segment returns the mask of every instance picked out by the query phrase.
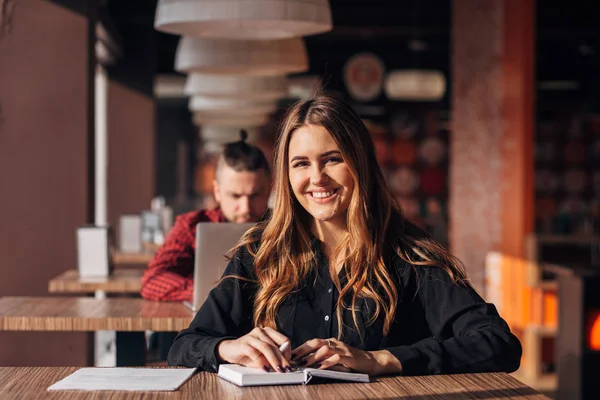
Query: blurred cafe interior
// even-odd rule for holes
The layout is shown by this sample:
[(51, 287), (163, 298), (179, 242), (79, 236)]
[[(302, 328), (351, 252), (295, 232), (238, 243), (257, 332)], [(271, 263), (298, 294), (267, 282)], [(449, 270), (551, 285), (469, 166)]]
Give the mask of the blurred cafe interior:
[[(212, 190), (216, 158), (224, 142), (239, 140), (240, 128), (248, 131), (248, 141), (260, 147), (270, 159), (282, 115), (290, 104), (324, 90), (348, 100), (368, 127), (376, 146), (378, 160), (405, 216), (446, 245), (463, 261), (472, 284), (487, 301), (494, 303), (524, 346), (521, 367), (513, 376), (554, 398), (600, 398), (600, 235), (600, 5), (595, 1), (471, 0), (329, 0), (331, 22), (321, 18), (291, 26), (294, 36), (273, 26), (253, 34), (216, 22), (193, 26), (186, 16), (161, 11), (157, 0), (0, 0), (0, 250), (0, 366), (72, 366), (115, 365), (118, 342), (137, 343), (132, 335), (115, 335), (119, 329), (72, 329), (59, 324), (52, 328), (10, 329), (2, 314), (26, 299), (32, 309), (63, 299), (139, 301), (139, 277), (179, 214), (216, 205)], [(97, 240), (105, 240), (107, 275), (123, 277), (121, 291), (75, 285), (91, 256), (81, 252)], [(203, 12), (216, 12), (207, 1)]]

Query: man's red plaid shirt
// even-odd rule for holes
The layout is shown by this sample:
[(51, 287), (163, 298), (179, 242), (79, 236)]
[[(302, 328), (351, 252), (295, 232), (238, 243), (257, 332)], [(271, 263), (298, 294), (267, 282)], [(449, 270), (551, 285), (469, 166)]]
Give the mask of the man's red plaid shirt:
[(160, 301), (191, 301), (193, 297), (193, 279), (195, 248), (196, 224), (200, 222), (226, 222), (220, 208), (215, 209), (195, 211), (178, 216), (173, 227), (167, 236), (164, 244), (157, 252), (151, 261), (142, 278), (141, 296), (146, 299)]

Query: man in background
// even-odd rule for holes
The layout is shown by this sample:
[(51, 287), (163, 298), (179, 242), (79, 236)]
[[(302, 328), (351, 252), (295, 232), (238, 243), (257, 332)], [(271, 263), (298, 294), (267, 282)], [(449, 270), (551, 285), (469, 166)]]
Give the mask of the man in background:
[(196, 224), (200, 222), (231, 222), (236, 223), (257, 222), (265, 216), (270, 190), (270, 169), (266, 158), (259, 148), (246, 142), (247, 136), (246, 132), (242, 131), (240, 141), (226, 144), (218, 160), (213, 186), (215, 199), (218, 204), (217, 208), (190, 212), (178, 216), (164, 243), (152, 259), (142, 278), (141, 296), (146, 299), (160, 301), (193, 301), (193, 281), (196, 231)]

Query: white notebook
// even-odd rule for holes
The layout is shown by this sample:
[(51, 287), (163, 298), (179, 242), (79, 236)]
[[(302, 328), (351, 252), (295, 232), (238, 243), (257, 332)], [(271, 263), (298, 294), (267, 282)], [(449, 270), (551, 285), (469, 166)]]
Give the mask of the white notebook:
[(47, 391), (64, 390), (97, 391), (173, 391), (178, 389), (183, 383), (189, 379), (196, 370), (195, 368), (81, 368), (65, 378), (57, 382), (48, 388)]
[(307, 384), (313, 377), (317, 377), (347, 381), (365, 383), (370, 382), (369, 375), (360, 373), (355, 373), (316, 369), (312, 368), (303, 368), (290, 372), (283, 373), (273, 372), (267, 372), (260, 369), (247, 367), (234, 364), (223, 364), (219, 366), (218, 376), (226, 380), (239, 386), (283, 385), (302, 384)]

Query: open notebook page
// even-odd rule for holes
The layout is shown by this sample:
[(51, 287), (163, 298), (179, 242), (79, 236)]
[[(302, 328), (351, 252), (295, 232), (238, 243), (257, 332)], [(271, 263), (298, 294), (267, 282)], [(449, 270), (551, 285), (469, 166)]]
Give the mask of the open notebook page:
[(343, 372), (310, 368), (301, 368), (294, 371), (285, 373), (271, 372), (266, 372), (260, 369), (247, 367), (233, 364), (224, 364), (219, 366), (218, 376), (239, 386), (277, 385), (298, 384), (305, 384), (309, 382), (312, 377), (318, 377), (356, 382), (369, 382), (369, 376), (366, 374)]

